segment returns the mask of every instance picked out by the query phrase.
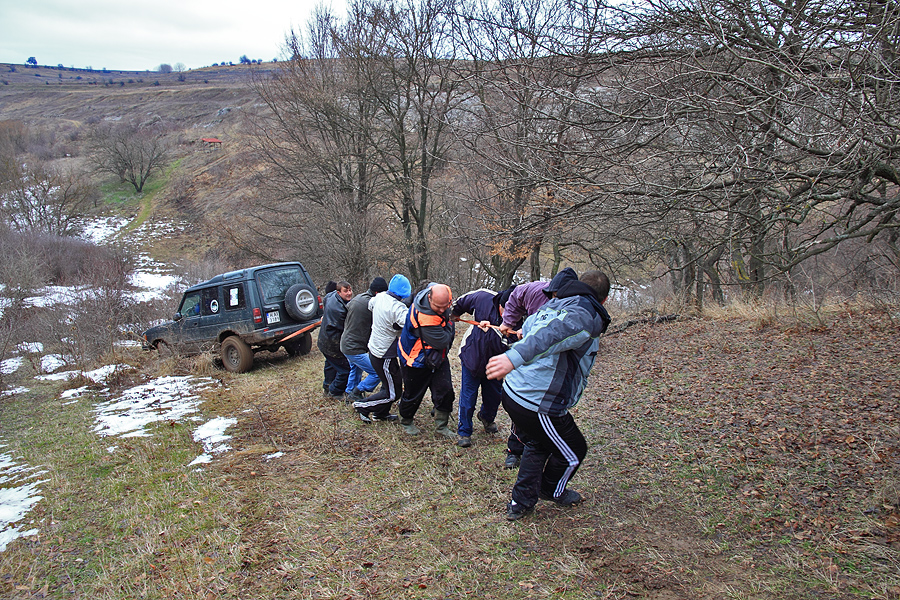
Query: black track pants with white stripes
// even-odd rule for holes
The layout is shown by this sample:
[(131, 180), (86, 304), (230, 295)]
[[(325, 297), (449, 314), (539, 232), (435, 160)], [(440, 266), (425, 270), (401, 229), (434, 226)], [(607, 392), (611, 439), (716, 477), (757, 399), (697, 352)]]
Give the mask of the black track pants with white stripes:
[(367, 397), (361, 401), (354, 402), (354, 408), (377, 418), (384, 418), (389, 414), (393, 403), (401, 398), (402, 390), (402, 377), (401, 366), (397, 357), (380, 358), (375, 356), (370, 351), (369, 356), (371, 364), (382, 383), (382, 387), (380, 391)]
[(552, 417), (528, 410), (509, 398), (504, 390), (502, 404), (515, 425), (518, 436), (525, 443), (517, 478), (512, 493), (512, 499), (515, 503), (529, 507), (535, 506), (541, 493), (558, 498), (564, 493), (568, 483), (577, 471), (587, 452), (587, 443), (570, 413), (557, 417)]

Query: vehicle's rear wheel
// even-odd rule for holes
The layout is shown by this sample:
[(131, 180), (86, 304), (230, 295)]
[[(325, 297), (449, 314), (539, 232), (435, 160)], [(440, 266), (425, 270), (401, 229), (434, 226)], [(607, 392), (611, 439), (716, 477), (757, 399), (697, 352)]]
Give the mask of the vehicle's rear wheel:
[(285, 308), (289, 316), (298, 321), (307, 321), (315, 317), (318, 308), (317, 293), (315, 289), (308, 285), (299, 283), (290, 287), (287, 291), (284, 298)]
[(253, 363), (253, 352), (249, 346), (237, 336), (230, 336), (221, 343), (220, 354), (224, 366), (227, 371), (235, 373), (242, 373), (250, 370)]
[(312, 337), (310, 333), (305, 333), (295, 340), (290, 340), (284, 344), (284, 348), (290, 356), (301, 356), (309, 354), (312, 348)]

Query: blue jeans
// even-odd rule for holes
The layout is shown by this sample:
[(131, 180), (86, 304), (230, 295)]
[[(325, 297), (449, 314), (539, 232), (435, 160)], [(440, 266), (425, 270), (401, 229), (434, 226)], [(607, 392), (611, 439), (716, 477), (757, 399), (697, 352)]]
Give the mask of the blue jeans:
[[(351, 393), (355, 387), (361, 392), (368, 393), (372, 392), (377, 386), (380, 380), (377, 373), (371, 364), (368, 353), (346, 356), (349, 362), (351, 367), (346, 389), (346, 393)], [(366, 373), (366, 378), (362, 378), (363, 372)]]
[(459, 399), (458, 426), (457, 432), (459, 436), (470, 437), (473, 429), (473, 417), (479, 388), (481, 389), (482, 399), (482, 405), (479, 413), (482, 419), (489, 423), (495, 420), (502, 397), (502, 381), (496, 380), (489, 380), (483, 375), (479, 376), (462, 365), (461, 386)]

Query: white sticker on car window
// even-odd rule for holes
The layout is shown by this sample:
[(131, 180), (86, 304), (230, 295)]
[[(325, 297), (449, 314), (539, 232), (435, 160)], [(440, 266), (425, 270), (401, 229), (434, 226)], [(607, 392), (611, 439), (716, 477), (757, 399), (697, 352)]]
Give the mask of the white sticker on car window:
[(213, 299), (210, 303), (210, 311), (213, 313), (217, 313), (219, 309), (219, 305), (217, 300)]
[(230, 289), (229, 300), (229, 305), (233, 307), (238, 306), (239, 300), (238, 293), (239, 289), (235, 287)]

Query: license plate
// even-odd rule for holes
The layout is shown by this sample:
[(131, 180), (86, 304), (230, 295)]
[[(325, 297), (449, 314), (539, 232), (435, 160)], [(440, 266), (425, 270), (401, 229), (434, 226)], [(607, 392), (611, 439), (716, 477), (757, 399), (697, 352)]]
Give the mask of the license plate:
[(269, 325), (280, 322), (280, 313), (277, 309), (276, 311), (272, 311), (267, 313), (267, 322)]

